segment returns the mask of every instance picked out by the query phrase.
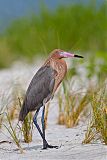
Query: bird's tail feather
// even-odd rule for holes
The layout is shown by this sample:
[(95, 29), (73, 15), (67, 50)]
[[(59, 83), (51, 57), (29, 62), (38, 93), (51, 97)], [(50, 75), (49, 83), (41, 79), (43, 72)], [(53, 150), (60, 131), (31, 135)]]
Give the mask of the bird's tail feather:
[(27, 115), (29, 111), (28, 112), (27, 107), (25, 103), (26, 102), (24, 102), (20, 111), (19, 116), (19, 121), (24, 121), (24, 120)]

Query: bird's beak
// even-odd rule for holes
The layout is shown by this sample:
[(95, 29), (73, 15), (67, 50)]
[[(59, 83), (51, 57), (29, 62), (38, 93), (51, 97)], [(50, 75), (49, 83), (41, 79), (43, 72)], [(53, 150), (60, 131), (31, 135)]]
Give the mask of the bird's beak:
[(67, 52), (63, 52), (63, 57), (65, 58), (74, 57), (81, 58), (85, 58), (82, 56), (77, 55)]

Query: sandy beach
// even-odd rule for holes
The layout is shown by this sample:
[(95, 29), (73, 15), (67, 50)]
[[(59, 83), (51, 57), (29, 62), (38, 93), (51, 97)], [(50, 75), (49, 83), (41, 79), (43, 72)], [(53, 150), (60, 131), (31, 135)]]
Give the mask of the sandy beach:
[[(91, 144), (83, 145), (82, 142), (84, 138), (87, 127), (87, 121), (80, 122), (80, 123), (77, 127), (67, 129), (65, 126), (57, 125), (58, 111), (57, 98), (55, 97), (51, 102), (50, 104), (48, 120), (48, 125), (46, 131), (46, 136), (49, 143), (50, 144), (54, 145), (58, 145), (60, 147), (57, 149), (51, 149), (43, 150), (42, 147), (42, 143), (41, 138), (34, 125), (33, 136), (33, 141), (29, 144), (21, 142), (21, 145), (24, 150), (24, 152), (22, 155), (18, 149), (17, 151), (17, 147), (14, 143), (10, 137), (9, 133), (4, 129), (0, 129), (0, 141), (9, 141), (12, 143), (4, 143), (0, 144), (0, 160), (52, 160), (82, 160), (107, 160), (107, 146), (102, 144), (98, 142)], [(21, 67), (14, 66), (13, 68), (6, 70), (7, 69), (0, 71), (0, 87), (1, 93), (2, 93), (6, 94), (12, 83), (12, 82), (15, 83), (19, 82), (26, 88), (35, 71), (34, 66), (27, 66), (26, 64), (22, 71)], [(40, 121), (41, 111), (39, 114), (38, 120)], [(2, 94), (0, 94), (0, 99), (2, 98)]]

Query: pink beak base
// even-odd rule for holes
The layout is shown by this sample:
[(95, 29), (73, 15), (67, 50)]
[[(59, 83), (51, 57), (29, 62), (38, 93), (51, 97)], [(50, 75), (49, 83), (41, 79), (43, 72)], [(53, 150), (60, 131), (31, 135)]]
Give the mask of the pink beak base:
[(63, 55), (65, 58), (74, 57), (74, 54), (72, 54), (68, 52), (63, 52)]
[(77, 55), (67, 52), (63, 52), (64, 59), (65, 58), (74, 57), (81, 58), (85, 58), (82, 56)]

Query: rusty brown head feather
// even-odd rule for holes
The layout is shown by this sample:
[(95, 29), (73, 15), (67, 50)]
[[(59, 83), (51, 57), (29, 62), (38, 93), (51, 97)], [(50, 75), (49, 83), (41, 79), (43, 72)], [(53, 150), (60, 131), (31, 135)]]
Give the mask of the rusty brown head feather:
[(72, 53), (64, 51), (65, 50), (58, 49), (56, 49), (52, 51), (50, 55), (50, 57), (58, 59), (65, 58), (71, 58), (75, 57), (80, 58), (85, 58), (82, 56), (76, 55)]

